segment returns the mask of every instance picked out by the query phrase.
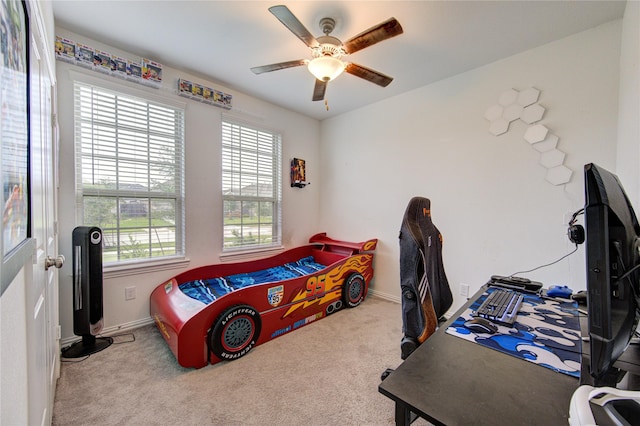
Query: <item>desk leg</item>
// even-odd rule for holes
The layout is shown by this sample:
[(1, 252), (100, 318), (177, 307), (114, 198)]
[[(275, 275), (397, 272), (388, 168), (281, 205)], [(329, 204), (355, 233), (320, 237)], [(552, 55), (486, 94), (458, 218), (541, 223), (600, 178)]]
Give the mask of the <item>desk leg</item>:
[(412, 423), (411, 416), (411, 412), (408, 406), (402, 402), (396, 401), (395, 408), (395, 422), (396, 426), (408, 426)]

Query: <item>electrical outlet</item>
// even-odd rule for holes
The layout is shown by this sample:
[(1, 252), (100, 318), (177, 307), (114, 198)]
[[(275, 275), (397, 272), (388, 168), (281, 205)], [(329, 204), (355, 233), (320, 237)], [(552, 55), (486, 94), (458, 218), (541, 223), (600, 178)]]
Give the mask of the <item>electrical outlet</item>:
[(134, 286), (130, 286), (132, 287), (126, 287), (125, 290), (125, 300), (131, 300), (136, 298), (136, 287)]
[(468, 297), (469, 295), (469, 285), (461, 283), (459, 287), (459, 293), (461, 296)]

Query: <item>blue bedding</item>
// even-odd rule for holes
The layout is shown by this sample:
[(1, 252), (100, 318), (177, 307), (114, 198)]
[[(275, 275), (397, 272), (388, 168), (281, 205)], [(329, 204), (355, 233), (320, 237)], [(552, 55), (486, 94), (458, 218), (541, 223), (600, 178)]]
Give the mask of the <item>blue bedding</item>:
[(179, 285), (180, 290), (191, 298), (198, 300), (206, 304), (210, 304), (218, 298), (233, 291), (249, 286), (259, 284), (271, 282), (275, 282), (312, 274), (327, 267), (315, 262), (313, 256), (308, 256), (297, 261), (255, 272), (237, 274), (224, 277), (211, 278), (191, 281)]

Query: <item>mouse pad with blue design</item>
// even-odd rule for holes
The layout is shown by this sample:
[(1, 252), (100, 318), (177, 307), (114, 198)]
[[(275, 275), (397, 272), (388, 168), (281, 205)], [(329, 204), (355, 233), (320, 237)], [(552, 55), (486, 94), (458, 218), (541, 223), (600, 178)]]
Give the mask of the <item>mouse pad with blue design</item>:
[(478, 309), (489, 293), (496, 289), (490, 288), (467, 309), (446, 329), (447, 333), (479, 344), (573, 377), (580, 378), (581, 343), (580, 325), (576, 302), (544, 298), (531, 294), (524, 293), (524, 299), (516, 321), (512, 327), (497, 324), (499, 332), (492, 334), (474, 332), (464, 327), (464, 322), (472, 318), (472, 312)]

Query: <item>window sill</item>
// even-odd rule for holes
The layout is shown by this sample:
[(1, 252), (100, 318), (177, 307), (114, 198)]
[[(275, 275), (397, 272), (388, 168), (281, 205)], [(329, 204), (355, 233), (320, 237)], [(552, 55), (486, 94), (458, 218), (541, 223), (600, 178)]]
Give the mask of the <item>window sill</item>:
[(219, 257), (221, 262), (231, 262), (249, 260), (253, 260), (281, 253), (285, 250), (283, 246), (276, 246), (274, 247), (258, 249), (249, 250), (245, 249), (246, 250), (229, 251), (222, 253)]
[(182, 269), (188, 266), (190, 262), (190, 259), (183, 257), (178, 257), (161, 260), (135, 261), (124, 264), (114, 264), (109, 266), (105, 266), (103, 270), (104, 278), (114, 278), (139, 274), (145, 274), (159, 271), (175, 269)]

